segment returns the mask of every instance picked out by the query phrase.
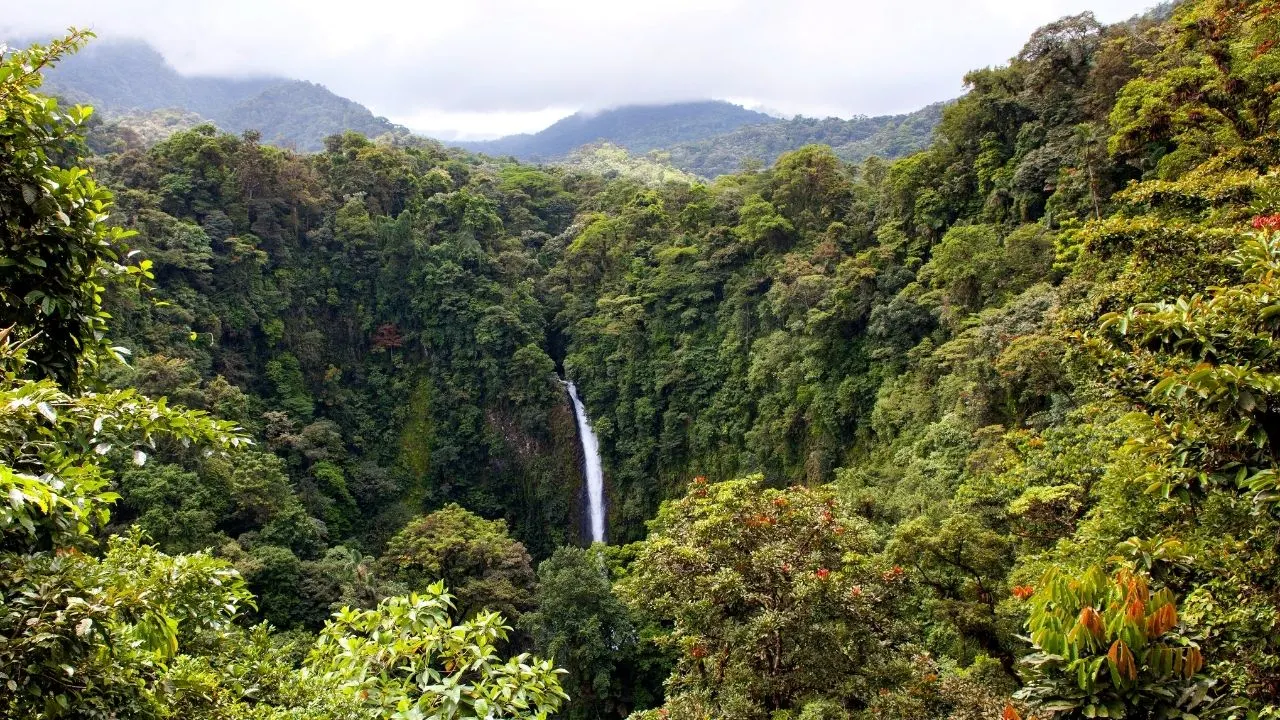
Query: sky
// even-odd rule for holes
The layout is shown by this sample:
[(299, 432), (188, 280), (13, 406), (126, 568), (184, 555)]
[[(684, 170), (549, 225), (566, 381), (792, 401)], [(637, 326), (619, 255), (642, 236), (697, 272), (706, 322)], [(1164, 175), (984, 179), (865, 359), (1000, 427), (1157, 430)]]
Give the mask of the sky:
[(0, 36), (50, 35), (72, 25), (94, 29), (102, 38), (129, 37), (148, 40), (183, 74), (278, 75), (317, 82), (413, 130), (446, 140), (479, 139), (539, 130), (567, 114), (631, 104), (722, 98), (775, 114), (844, 117), (901, 113), (962, 94), (965, 71), (1007, 62), (1036, 28), (1062, 16), (1092, 10), (1103, 23), (1126, 19), (1154, 4), (1154, 0), (485, 0), (343, 0), (63, 0), (44, 2), (0, 1)]

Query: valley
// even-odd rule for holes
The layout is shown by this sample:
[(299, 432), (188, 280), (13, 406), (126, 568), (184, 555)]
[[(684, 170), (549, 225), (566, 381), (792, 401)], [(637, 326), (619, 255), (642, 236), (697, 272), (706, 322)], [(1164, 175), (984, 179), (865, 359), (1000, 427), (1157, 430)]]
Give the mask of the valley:
[(457, 147), (416, 135), (313, 83), (275, 78), (200, 80), (180, 75), (144, 45), (96, 46), (88, 31), (0, 55), (0, 490), (0, 716), (240, 720), (418, 718), (841, 720), (1153, 718), (1270, 718), (1280, 716), (1280, 476), (1274, 404), (1280, 407), (1275, 296), (1280, 292), (1280, 7), (1272, 0), (1191, 0), (1108, 25), (1083, 12), (1040, 27), (1005, 65), (970, 70), (962, 97), (901, 116), (777, 119), (721, 101), (632, 106), (570, 116), (541, 132)]

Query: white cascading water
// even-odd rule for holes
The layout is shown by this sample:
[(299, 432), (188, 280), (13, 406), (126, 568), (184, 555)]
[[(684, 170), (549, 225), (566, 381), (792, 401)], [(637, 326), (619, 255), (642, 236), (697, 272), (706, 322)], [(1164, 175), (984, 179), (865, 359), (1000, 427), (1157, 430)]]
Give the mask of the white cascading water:
[(574, 382), (564, 381), (573, 404), (584, 456), (584, 467), (587, 484), (591, 533), (593, 542), (605, 542), (605, 518), (603, 476), (597, 438), (591, 426), (584, 406), (578, 396)]

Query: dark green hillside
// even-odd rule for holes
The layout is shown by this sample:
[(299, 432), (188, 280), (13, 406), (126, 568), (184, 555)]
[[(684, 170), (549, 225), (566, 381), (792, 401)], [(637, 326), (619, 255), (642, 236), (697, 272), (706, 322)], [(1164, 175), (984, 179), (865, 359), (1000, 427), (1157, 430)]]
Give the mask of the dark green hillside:
[(190, 77), (179, 74), (154, 48), (140, 41), (114, 40), (95, 43), (50, 71), (44, 90), (75, 102), (93, 105), (107, 119), (126, 125), (139, 124), (141, 136), (154, 136), (154, 120), (145, 113), (158, 110), (179, 110), (194, 113), (230, 132), (259, 131), (265, 143), (306, 151), (320, 151), (326, 136), (351, 130), (372, 137), (387, 133), (407, 133), (403, 128), (373, 114), (363, 106), (313, 83), (269, 77), (253, 78)]
[(872, 156), (893, 160), (924, 149), (930, 144), (935, 129), (942, 116), (944, 104), (938, 103), (912, 113), (893, 116), (863, 117), (846, 120), (835, 118), (818, 119), (802, 117), (746, 126), (725, 134), (665, 148), (672, 165), (702, 177), (712, 178), (738, 171), (748, 164), (770, 165), (782, 154), (810, 144), (830, 145), (844, 161), (857, 163)]
[(387, 133), (408, 135), (407, 130), (381, 117), (376, 117), (363, 105), (336, 95), (320, 85), (303, 81), (289, 81), (272, 85), (261, 92), (210, 114), (211, 119), (221, 128), (234, 132), (257, 130), (261, 132), (263, 142), (278, 146), (295, 148), (302, 151), (316, 151), (322, 148), (322, 139), (338, 132), (351, 131), (373, 138)]
[(537, 133), (507, 137), (492, 141), (459, 143), (461, 147), (493, 156), (513, 156), (525, 161), (537, 162), (557, 159), (585, 145), (606, 141), (635, 153), (642, 153), (684, 142), (704, 139), (732, 131), (744, 125), (771, 121), (770, 116), (721, 101), (703, 101), (660, 105), (638, 105), (615, 108), (592, 113), (576, 113)]

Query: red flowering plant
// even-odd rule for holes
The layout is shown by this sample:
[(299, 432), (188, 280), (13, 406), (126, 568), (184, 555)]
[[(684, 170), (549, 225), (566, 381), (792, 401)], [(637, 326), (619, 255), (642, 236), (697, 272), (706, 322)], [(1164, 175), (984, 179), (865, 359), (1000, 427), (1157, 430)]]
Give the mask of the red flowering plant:
[(1251, 224), (1255, 230), (1271, 233), (1280, 231), (1280, 214), (1272, 214), (1268, 215), (1262, 215), (1254, 217)]

